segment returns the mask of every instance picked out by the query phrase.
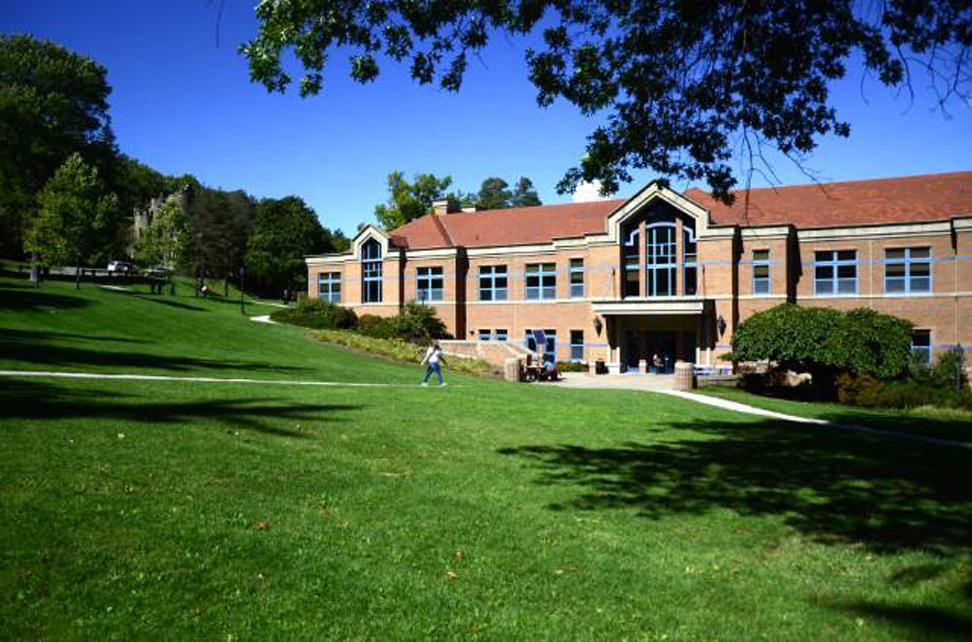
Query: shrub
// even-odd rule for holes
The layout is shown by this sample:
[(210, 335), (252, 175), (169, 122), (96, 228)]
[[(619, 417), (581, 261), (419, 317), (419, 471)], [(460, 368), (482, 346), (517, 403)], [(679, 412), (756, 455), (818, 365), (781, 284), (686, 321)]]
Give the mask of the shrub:
[[(811, 373), (812, 385), (818, 396), (833, 397), (836, 391), (835, 380), (839, 374), (868, 375), (877, 379), (892, 379), (906, 373), (911, 359), (911, 323), (905, 320), (868, 309), (856, 309), (846, 313), (829, 309), (801, 307), (793, 304), (783, 304), (751, 316), (738, 326), (732, 340), (732, 357), (744, 361), (768, 361), (779, 369)], [(851, 379), (845, 380), (846, 394), (856, 396)]]
[(587, 372), (588, 368), (585, 363), (573, 362), (558, 362), (556, 365), (558, 372)]
[(395, 335), (404, 340), (414, 342), (423, 342), (432, 339), (446, 338), (445, 325), (436, 315), (436, 311), (434, 307), (412, 301), (405, 304), (399, 314), (394, 319), (394, 325)]
[(353, 329), (357, 324), (358, 320), (354, 311), (320, 299), (310, 299), (302, 296), (294, 308), (287, 308), (275, 311), (270, 315), (271, 319), (279, 322), (317, 329)]
[(836, 378), (838, 398), (840, 403), (849, 404), (871, 405), (877, 397), (881, 389), (881, 382), (873, 376), (866, 374), (856, 375), (852, 373), (842, 373)]
[(366, 336), (382, 339), (390, 339), (394, 337), (396, 333), (392, 320), (372, 314), (364, 314), (358, 320), (357, 331)]

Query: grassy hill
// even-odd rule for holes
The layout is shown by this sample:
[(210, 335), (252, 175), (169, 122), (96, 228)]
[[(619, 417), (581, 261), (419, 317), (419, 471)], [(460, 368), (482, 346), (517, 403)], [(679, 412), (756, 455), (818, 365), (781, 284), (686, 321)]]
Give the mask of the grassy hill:
[(395, 384), (384, 388), (331, 388), (258, 384), (1, 378), (0, 387), (0, 618), (4, 638), (359, 638), (745, 640), (847, 640), (956, 639), (972, 628), (972, 454), (767, 421), (658, 395), (517, 385), (453, 375), (447, 389), (418, 388), (416, 367), (377, 361), (312, 341), (299, 329), (250, 322), (234, 304), (207, 301), (50, 283), (37, 290), (0, 279), (0, 368)]

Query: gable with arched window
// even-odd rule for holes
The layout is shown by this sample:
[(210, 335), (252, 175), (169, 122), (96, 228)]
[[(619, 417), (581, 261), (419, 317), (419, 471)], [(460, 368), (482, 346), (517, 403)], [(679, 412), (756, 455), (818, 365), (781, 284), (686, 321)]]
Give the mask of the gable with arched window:
[(642, 297), (691, 296), (696, 294), (697, 280), (697, 254), (695, 220), (690, 216), (681, 216), (671, 207), (655, 205), (623, 222), (621, 233), (621, 253), (623, 281), (623, 297)]

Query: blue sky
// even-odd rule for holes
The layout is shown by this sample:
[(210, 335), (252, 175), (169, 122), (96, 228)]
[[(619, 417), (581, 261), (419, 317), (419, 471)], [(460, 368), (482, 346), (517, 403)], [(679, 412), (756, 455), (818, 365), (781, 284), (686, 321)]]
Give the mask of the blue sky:
[[(352, 233), (359, 222), (371, 221), (373, 206), (386, 199), (385, 178), (391, 170), (452, 175), (456, 187), (475, 192), (483, 178), (497, 174), (512, 182), (521, 175), (532, 178), (545, 204), (570, 200), (554, 191), (564, 170), (578, 161), (592, 123), (563, 101), (548, 109), (537, 108), (523, 59), (524, 42), (499, 39), (470, 67), (461, 93), (451, 94), (411, 82), (405, 69), (386, 63), (377, 82), (362, 87), (347, 78), (345, 61), (337, 58), (326, 73), (324, 91), (317, 98), (301, 99), (295, 93), (279, 96), (249, 82), (246, 61), (236, 53), (237, 46), (257, 33), (252, 0), (226, 0), (216, 47), (217, 0), (1, 0), (0, 25), (4, 33), (27, 33), (52, 40), (95, 59), (108, 69), (112, 121), (121, 150), (167, 174), (192, 173), (206, 184), (229, 189), (241, 188), (258, 197), (302, 196), (316, 211), (326, 226)], [(852, 127), (851, 139), (826, 138), (806, 164), (822, 180), (844, 180), (972, 169), (972, 106), (955, 103), (949, 119), (933, 109), (934, 101), (919, 83), (915, 101), (870, 81), (861, 82), (861, 71), (855, 70), (834, 88), (836, 108)], [(777, 175), (785, 183), (804, 183), (809, 179), (788, 160), (770, 157)], [(643, 171), (619, 195), (628, 195), (655, 175)], [(674, 181), (675, 188), (687, 188), (686, 182)], [(766, 184), (756, 175), (754, 186)]]

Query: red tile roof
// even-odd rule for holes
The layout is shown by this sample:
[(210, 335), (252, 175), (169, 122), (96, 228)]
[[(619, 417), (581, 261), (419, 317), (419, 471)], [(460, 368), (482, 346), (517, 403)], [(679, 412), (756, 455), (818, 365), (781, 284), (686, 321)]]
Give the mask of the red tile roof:
[(611, 200), (517, 208), (441, 215), (429, 214), (391, 231), (391, 236), (396, 245), (414, 249), (460, 246), (468, 248), (547, 243), (556, 238), (575, 237), (606, 231), (605, 220), (612, 211), (625, 202), (622, 198)]
[(755, 189), (749, 191), (748, 202), (744, 191), (737, 192), (734, 204), (730, 207), (716, 201), (708, 194), (696, 188), (687, 189), (685, 196), (710, 211), (714, 224), (747, 226), (777, 224), (791, 224), (799, 228), (842, 227), (842, 226), (924, 222), (947, 220), (955, 216), (972, 215), (972, 171), (943, 174)]
[[(746, 226), (791, 224), (799, 228), (811, 228), (938, 221), (957, 216), (972, 216), (972, 171), (945, 174), (752, 189), (748, 196), (740, 190), (732, 207), (714, 200), (709, 194), (696, 188), (687, 189), (684, 196), (710, 211), (713, 224)], [(397, 245), (411, 249), (427, 249), (460, 246), (471, 248), (548, 243), (555, 239), (604, 232), (606, 216), (624, 203), (625, 199), (610, 200), (440, 215), (429, 214), (391, 231), (392, 241)]]

